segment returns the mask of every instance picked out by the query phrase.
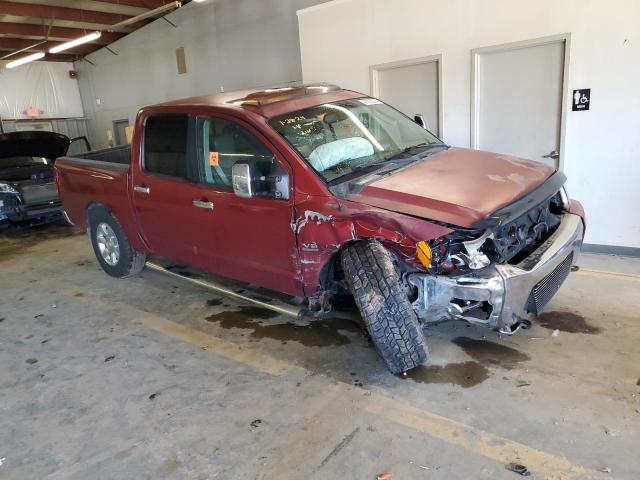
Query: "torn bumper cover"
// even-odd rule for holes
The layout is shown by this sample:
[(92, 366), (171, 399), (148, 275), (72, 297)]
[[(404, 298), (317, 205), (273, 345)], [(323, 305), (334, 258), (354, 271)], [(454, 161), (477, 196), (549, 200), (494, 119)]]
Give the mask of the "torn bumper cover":
[(573, 264), (578, 260), (584, 232), (583, 220), (578, 216), (566, 212), (556, 231), (530, 255), (517, 265), (495, 264), (475, 273), (454, 277), (412, 273), (408, 278), (409, 282), (417, 288), (418, 296), (413, 305), (418, 317), (427, 322), (449, 319), (460, 319), (499, 330), (504, 333), (513, 333), (532, 315), (538, 315), (560, 287), (568, 275)]

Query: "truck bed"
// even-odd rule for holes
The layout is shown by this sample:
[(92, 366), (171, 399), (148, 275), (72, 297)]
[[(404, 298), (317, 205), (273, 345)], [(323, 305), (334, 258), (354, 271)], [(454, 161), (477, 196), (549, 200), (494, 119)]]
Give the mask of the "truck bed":
[[(137, 232), (137, 227), (133, 223), (134, 214), (131, 208), (129, 195), (130, 185), (130, 161), (131, 145), (85, 153), (81, 156), (61, 157), (55, 163), (55, 176), (60, 198), (64, 205), (66, 211), (73, 223), (84, 229), (87, 229), (87, 210), (91, 204), (96, 203), (102, 204), (118, 218), (126, 232)], [(132, 243), (137, 244), (140, 239), (132, 238)]]
[(93, 160), (111, 163), (115, 163), (129, 165), (131, 160), (131, 145), (125, 145), (116, 147), (88, 152), (70, 157), (64, 157), (67, 158), (78, 158), (86, 160)]

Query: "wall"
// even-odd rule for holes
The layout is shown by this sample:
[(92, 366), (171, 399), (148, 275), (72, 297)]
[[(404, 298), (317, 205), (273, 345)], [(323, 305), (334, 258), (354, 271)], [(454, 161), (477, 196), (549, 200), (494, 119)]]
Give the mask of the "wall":
[(30, 107), (34, 107), (42, 111), (39, 119), (83, 117), (83, 112), (77, 79), (69, 77), (68, 72), (74, 68), (72, 63), (35, 61), (12, 69), (0, 68), (0, 117), (4, 120), (25, 119), (29, 118), (24, 112)]
[(506, 0), (451, 0), (444, 2), (433, 0), (336, 0), (298, 12), (303, 78), (305, 82), (326, 81), (369, 93), (369, 66), (399, 60), (442, 54), (443, 118), (443, 138), (449, 144), (466, 147), (470, 144), (471, 49), (569, 33), (570, 41), (567, 103), (571, 101), (571, 89), (591, 88), (591, 108), (589, 112), (574, 112), (568, 107), (563, 165), (571, 195), (583, 202), (588, 216), (586, 241), (590, 243), (640, 248), (640, 217), (636, 209), (640, 202), (640, 114), (640, 3), (636, 0), (540, 0), (533, 2)]
[[(175, 99), (245, 88), (296, 82), (302, 80), (296, 14), (297, 9), (320, 3), (322, 0), (208, 0), (201, 3), (192, 2), (166, 16), (177, 28), (159, 19), (109, 46), (117, 55), (103, 49), (87, 57), (95, 66), (85, 61), (77, 62), (83, 103), (89, 119), (90, 138), (95, 148), (107, 147), (106, 130), (113, 130), (113, 120), (129, 119), (132, 124), (138, 109), (143, 106)], [(188, 73), (179, 75), (177, 71), (175, 49), (184, 46)]]

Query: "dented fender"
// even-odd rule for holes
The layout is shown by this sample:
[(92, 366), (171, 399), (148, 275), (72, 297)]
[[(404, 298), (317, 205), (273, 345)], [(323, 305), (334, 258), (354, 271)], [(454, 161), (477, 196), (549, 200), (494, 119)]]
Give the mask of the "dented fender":
[(296, 202), (297, 217), (291, 226), (297, 238), (300, 275), (306, 296), (311, 297), (317, 295), (322, 289), (322, 274), (326, 266), (334, 260), (334, 256), (344, 247), (355, 241), (373, 239), (380, 241), (402, 261), (413, 267), (422, 268), (415, 258), (415, 244), (421, 240), (429, 240), (451, 233), (451, 229), (429, 221), (398, 213), (343, 200), (338, 200), (334, 197), (308, 197), (303, 201)]

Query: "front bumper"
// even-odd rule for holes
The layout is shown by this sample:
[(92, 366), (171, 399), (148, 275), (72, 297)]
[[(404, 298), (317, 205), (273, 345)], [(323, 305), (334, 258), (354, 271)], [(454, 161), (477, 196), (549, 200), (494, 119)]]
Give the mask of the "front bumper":
[(56, 219), (63, 216), (63, 207), (60, 201), (52, 201), (44, 204), (34, 205), (7, 205), (0, 201), (0, 221), (9, 221), (15, 223)]
[(17, 192), (0, 194), (0, 221), (9, 221), (15, 223), (40, 221), (58, 218), (62, 215), (63, 208), (59, 198), (57, 190), (54, 183), (36, 183), (34, 184), (24, 184), (16, 185)]
[(412, 273), (407, 280), (418, 289), (418, 297), (413, 303), (414, 310), (423, 321), (428, 322), (450, 319), (460, 319), (499, 330), (505, 333), (512, 333), (531, 316), (540, 314), (547, 303), (558, 290), (568, 274), (572, 265), (578, 261), (584, 233), (584, 225), (581, 216), (566, 213), (556, 231), (530, 255), (517, 265), (503, 264), (492, 265), (480, 271), (465, 275), (453, 277)]

